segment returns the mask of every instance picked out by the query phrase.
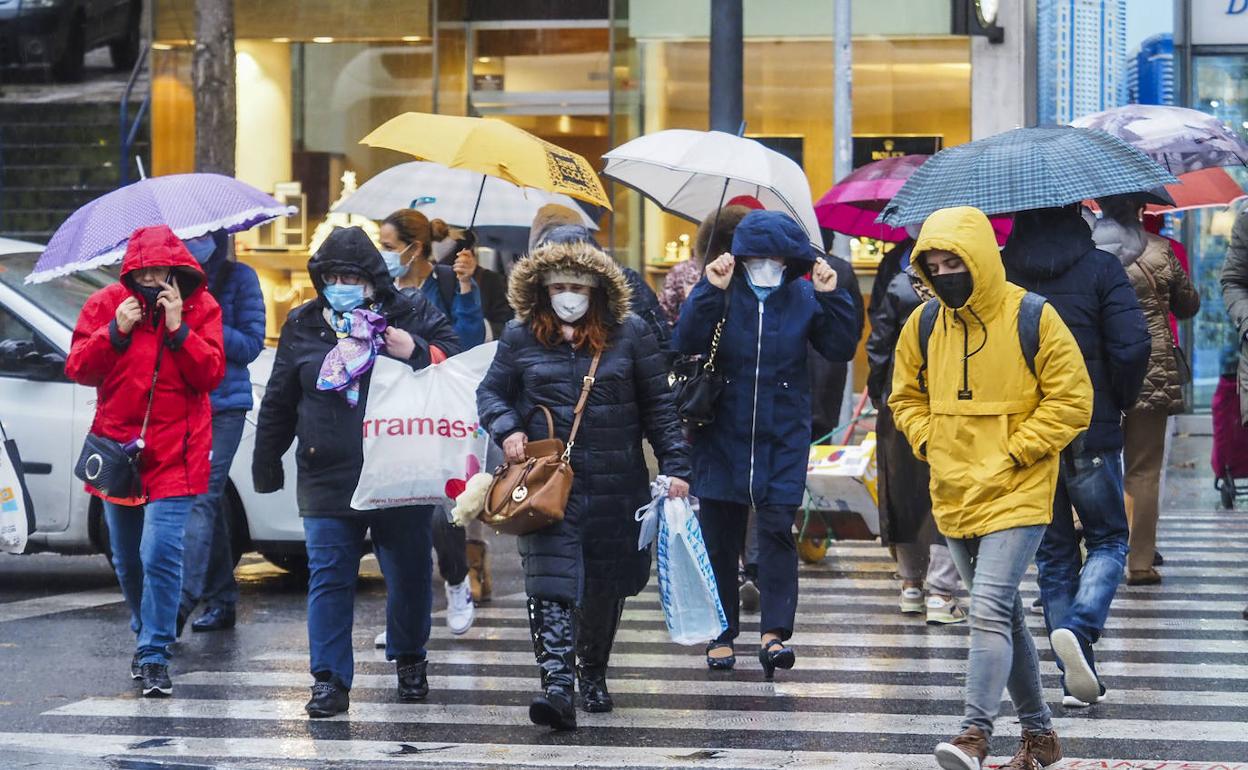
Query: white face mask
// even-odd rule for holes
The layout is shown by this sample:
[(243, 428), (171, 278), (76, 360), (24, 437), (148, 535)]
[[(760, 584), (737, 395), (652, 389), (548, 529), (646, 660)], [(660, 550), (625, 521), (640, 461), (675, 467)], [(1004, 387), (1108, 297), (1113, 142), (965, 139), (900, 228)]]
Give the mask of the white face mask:
[(779, 286), (783, 278), (784, 272), (784, 264), (770, 259), (764, 258), (746, 260), (744, 266), (750, 280), (756, 287), (767, 288)]
[(557, 316), (565, 323), (574, 323), (583, 317), (587, 311), (589, 306), (590, 296), (573, 292), (560, 292), (551, 297), (552, 306)]

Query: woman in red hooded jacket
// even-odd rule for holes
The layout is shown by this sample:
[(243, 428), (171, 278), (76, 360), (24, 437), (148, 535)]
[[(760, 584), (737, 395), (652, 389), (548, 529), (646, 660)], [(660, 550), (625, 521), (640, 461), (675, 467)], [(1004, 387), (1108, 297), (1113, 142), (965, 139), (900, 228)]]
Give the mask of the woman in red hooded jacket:
[[(143, 498), (121, 500), (108, 498), (88, 487), (88, 491), (103, 498), (114, 567), (131, 614), (131, 628), (137, 635), (137, 650), (131, 662), (131, 678), (142, 680), (145, 697), (171, 695), (168, 646), (174, 642), (182, 572), (183, 524), (196, 496), (207, 490), (211, 444), (211, 408), (209, 394), (220, 383), (225, 371), (220, 307), (204, 288), (205, 274), (177, 236), (165, 225), (137, 229), (128, 241), (119, 282), (96, 292), (86, 301), (75, 328), (65, 373), (76, 382), (97, 388), (97, 408), (91, 432), (124, 444), (141, 437), (144, 442), (140, 463)], [(142, 430), (155, 372), (155, 384), (147, 427)]]

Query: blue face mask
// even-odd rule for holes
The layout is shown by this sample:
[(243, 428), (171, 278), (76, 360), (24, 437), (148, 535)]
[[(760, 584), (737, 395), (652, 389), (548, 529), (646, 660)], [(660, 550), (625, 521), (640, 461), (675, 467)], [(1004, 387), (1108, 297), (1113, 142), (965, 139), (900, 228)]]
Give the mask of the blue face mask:
[(216, 250), (216, 244), (210, 234), (190, 239), (184, 241), (184, 245), (198, 263), (202, 265), (208, 262)]
[(402, 264), (402, 253), (393, 251), (382, 251), (381, 254), (392, 279), (397, 279), (408, 273), (409, 265)]
[(323, 296), (332, 309), (340, 313), (346, 313), (363, 305), (365, 301), (365, 290), (363, 285), (330, 284), (324, 287)]

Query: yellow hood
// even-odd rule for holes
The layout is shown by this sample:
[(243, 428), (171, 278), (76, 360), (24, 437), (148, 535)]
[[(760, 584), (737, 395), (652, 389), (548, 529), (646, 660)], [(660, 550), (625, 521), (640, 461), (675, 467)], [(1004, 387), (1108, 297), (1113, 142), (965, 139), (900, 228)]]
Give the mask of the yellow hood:
[[(1085, 363), (1073, 336), (1052, 307), (1045, 305), (1040, 320), (1040, 344), (1033, 375), (1023, 355), (1017, 325), (1024, 289), (1007, 282), (991, 226), (984, 214), (974, 208), (954, 208), (935, 212), (924, 225), (915, 248), (916, 260), (925, 250), (940, 249), (957, 254), (966, 262), (975, 285), (966, 307), (954, 311), (942, 306), (927, 344), (926, 369), (919, 333), (920, 312), (913, 313), (901, 333), (896, 352), (893, 389), (889, 402), (896, 423), (918, 455), (931, 465), (931, 507), (941, 533), (954, 538), (974, 537), (1013, 527), (1048, 524), (1059, 470), (1059, 453), (1089, 424), (1093, 394)], [(914, 271), (930, 286), (925, 269)]]

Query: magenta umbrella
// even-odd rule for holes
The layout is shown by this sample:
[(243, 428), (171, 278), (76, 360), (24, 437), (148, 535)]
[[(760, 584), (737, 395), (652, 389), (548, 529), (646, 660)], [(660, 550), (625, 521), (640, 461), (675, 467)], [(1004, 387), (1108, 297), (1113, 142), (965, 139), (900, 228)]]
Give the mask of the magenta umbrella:
[(927, 160), (930, 155), (914, 154), (878, 160), (860, 167), (828, 190), (815, 204), (816, 216), (821, 227), (856, 237), (864, 237), (899, 243), (907, 237), (904, 228), (875, 223), (875, 219), (886, 204), (893, 198), (913, 172)]

